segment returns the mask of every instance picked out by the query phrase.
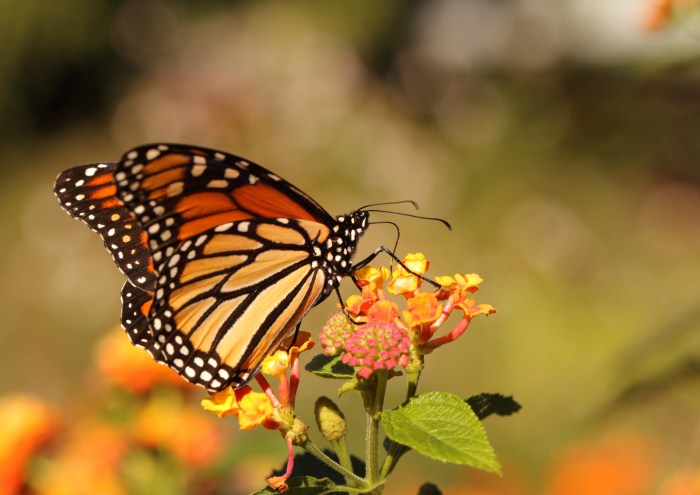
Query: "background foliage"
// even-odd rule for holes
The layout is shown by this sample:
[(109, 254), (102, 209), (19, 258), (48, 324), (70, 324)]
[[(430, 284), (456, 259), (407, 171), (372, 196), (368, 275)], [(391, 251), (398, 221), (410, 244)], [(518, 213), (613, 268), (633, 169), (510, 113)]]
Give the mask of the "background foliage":
[[(479, 321), (424, 374), (426, 390), (434, 384), (464, 397), (488, 390), (515, 395), (525, 408), (508, 421), (490, 420), (485, 424), (505, 467), (505, 479), (486, 478), (463, 468), (407, 462), (392, 494), (430, 479), (461, 494), (470, 486), (477, 493), (575, 493), (561, 488), (575, 486), (583, 493), (603, 493), (601, 485), (623, 486), (609, 493), (656, 493), (699, 468), (700, 256), (700, 87), (697, 60), (700, 39), (693, 14), (673, 28), (653, 35), (643, 30), (646, 0), (445, 0), (289, 2), (269, 1), (64, 0), (53, 2), (0, 0), (0, 233), (0, 392), (34, 394), (69, 409), (94, 387), (95, 342), (118, 321), (120, 277), (96, 236), (63, 213), (50, 193), (54, 176), (68, 166), (116, 158), (129, 147), (152, 141), (188, 142), (238, 153), (269, 167), (317, 198), (332, 213), (342, 213), (371, 202), (413, 198), (425, 214), (445, 217), (456, 227), (449, 233), (430, 223), (402, 219), (399, 253), (423, 251), (431, 260), (434, 273), (478, 272), (487, 280), (479, 294), (500, 311), (486, 321)], [(392, 230), (375, 227), (362, 243), (363, 253), (395, 240)], [(336, 302), (328, 300), (305, 320), (305, 329), (316, 333)], [(309, 376), (300, 390), (322, 387), (324, 382)], [(593, 473), (605, 481), (591, 487), (580, 481)], [(624, 486), (640, 472), (649, 472), (648, 480)], [(260, 468), (245, 460), (249, 472), (270, 467), (266, 456)]]

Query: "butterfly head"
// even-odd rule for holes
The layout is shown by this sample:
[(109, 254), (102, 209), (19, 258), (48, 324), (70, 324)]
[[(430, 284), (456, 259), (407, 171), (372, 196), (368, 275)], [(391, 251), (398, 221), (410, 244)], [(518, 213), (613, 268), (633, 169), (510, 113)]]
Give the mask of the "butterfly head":
[(355, 252), (359, 239), (367, 229), (369, 222), (369, 212), (358, 210), (345, 215), (336, 217), (336, 223), (333, 229), (333, 235), (328, 241), (328, 247), (327, 256), (333, 267), (333, 271), (338, 278), (349, 275), (352, 271), (352, 259)]
[(337, 239), (341, 239), (341, 245), (344, 241), (348, 247), (352, 246), (353, 251), (356, 246), (360, 236), (366, 231), (369, 220), (369, 212), (362, 210), (357, 210), (345, 215), (341, 215), (336, 218), (337, 224), (335, 231), (337, 234)]

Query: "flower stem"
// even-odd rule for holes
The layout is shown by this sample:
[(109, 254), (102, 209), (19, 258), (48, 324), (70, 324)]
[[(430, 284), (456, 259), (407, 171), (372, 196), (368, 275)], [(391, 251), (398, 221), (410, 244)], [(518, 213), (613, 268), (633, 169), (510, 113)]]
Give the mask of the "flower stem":
[(308, 438), (304, 443), (299, 446), (335, 471), (341, 474), (347, 481), (347, 482), (366, 489), (368, 488), (368, 483), (350, 470), (347, 469), (333, 460), (325, 454)]
[(377, 370), (375, 373), (376, 380), (373, 392), (367, 399), (366, 403), (367, 411), (366, 454), (366, 479), (369, 485), (373, 486), (377, 484), (379, 480), (379, 422), (384, 400), (388, 376), (387, 370)]
[[(379, 479), (385, 479), (391, 472), (400, 458), (408, 449), (392, 441), (388, 448), (387, 455), (379, 471)], [(421, 372), (419, 371), (411, 371), (406, 373), (408, 378), (406, 398), (407, 401), (414, 397), (415, 397)]]
[(434, 349), (440, 346), (454, 341), (466, 331), (468, 327), (470, 322), (470, 318), (463, 318), (452, 331), (440, 337), (427, 341), (424, 345), (424, 349)]
[[(339, 462), (343, 467), (349, 471), (353, 471), (351, 458), (348, 451), (346, 438), (344, 434), (339, 439), (332, 442), (338, 457)], [(346, 479), (346, 482), (350, 483), (350, 480)]]
[(417, 390), (418, 384), (420, 377), (420, 371), (411, 371), (407, 372), (407, 385), (407, 389), (406, 400), (410, 400), (411, 398), (415, 397)]

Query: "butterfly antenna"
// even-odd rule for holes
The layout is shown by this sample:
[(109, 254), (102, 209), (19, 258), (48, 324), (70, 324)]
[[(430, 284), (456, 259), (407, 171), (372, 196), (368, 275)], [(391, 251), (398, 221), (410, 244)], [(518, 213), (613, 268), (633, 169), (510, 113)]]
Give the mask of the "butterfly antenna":
[(384, 202), (371, 204), (358, 208), (358, 211), (377, 206), (399, 205), (400, 204), (410, 204), (417, 210), (419, 210), (419, 206), (417, 202), (413, 200), (402, 200), (400, 201), (388, 202)]
[[(392, 255), (393, 253), (395, 257), (395, 254), (397, 250), (400, 237), (400, 230), (399, 226), (395, 223), (391, 221), (380, 221), (376, 222), (369, 222), (369, 225), (386, 224), (392, 225), (396, 231), (396, 237), (392, 251)], [(393, 257), (390, 263), (390, 271), (393, 271)]]
[(426, 220), (435, 221), (439, 222), (446, 226), (448, 230), (452, 230), (452, 227), (450, 223), (443, 219), (435, 217), (429, 217), (400, 212), (376, 209), (367, 210), (365, 211), (372, 212), (376, 212), (392, 214), (409, 217)]

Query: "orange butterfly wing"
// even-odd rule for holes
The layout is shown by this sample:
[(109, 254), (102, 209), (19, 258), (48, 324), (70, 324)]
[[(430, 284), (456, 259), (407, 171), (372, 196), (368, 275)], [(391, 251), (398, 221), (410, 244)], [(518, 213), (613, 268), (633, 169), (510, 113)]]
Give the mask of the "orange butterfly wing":
[(146, 348), (156, 360), (170, 366), (188, 380), (212, 390), (219, 390), (230, 384), (241, 386), (256, 373), (265, 357), (274, 351), (313, 305), (328, 294), (327, 276), (316, 259), (320, 251), (318, 246), (328, 239), (335, 220), (308, 196), (269, 171), (244, 159), (212, 150), (178, 145), (157, 145), (139, 148), (127, 153), (119, 164), (115, 177), (120, 197), (144, 229), (158, 279), (154, 294), (145, 293), (127, 281), (122, 291), (123, 310), (122, 323), (134, 343)]
[(117, 196), (117, 189), (114, 179), (115, 163), (96, 163), (71, 168), (59, 174), (54, 185), (54, 192), (61, 205), (71, 216), (84, 222), (94, 231), (100, 235), (118, 267), (136, 287), (147, 291), (155, 289), (155, 272), (148, 248), (146, 234), (134, 216)]
[(120, 163), (87, 165), (67, 170), (58, 177), (54, 190), (62, 206), (73, 216), (82, 220), (101, 235), (114, 260), (128, 278), (122, 290), (122, 324), (134, 344), (146, 348), (157, 361), (170, 366), (189, 381), (213, 390), (245, 384), (259, 369), (264, 358), (275, 351), (311, 307), (325, 298), (352, 269), (351, 261), (357, 241), (367, 225), (368, 213), (360, 210), (334, 220), (316, 201), (289, 183), (260, 166), (236, 156), (195, 146), (159, 144), (137, 148), (125, 154)]

